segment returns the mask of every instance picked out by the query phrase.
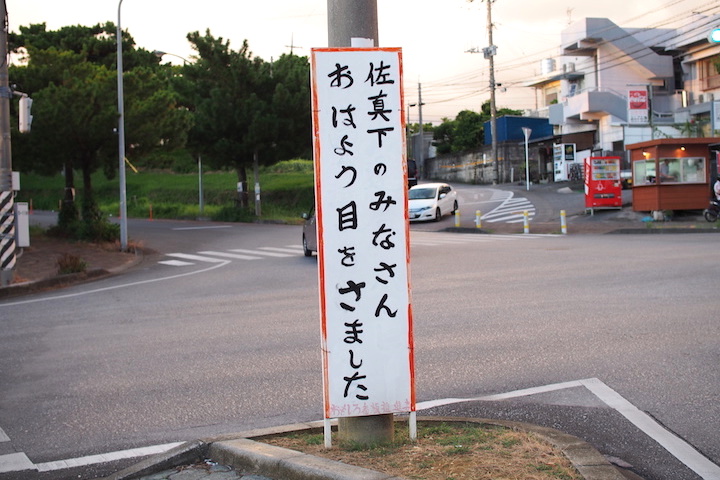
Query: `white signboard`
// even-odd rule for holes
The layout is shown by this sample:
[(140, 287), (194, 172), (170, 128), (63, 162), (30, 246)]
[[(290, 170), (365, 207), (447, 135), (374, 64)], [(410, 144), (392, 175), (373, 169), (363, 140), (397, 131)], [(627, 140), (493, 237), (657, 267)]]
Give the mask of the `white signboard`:
[(396, 48), (329, 48), (312, 50), (312, 90), (320, 300), (322, 331), (325, 418), (374, 415), (415, 411), (412, 321), (408, 268), (409, 256), (409, 230), (407, 214), (407, 179), (403, 107), (401, 50)]
[(649, 108), (648, 93), (647, 89), (633, 89), (628, 91), (628, 124), (645, 124), (649, 123)]

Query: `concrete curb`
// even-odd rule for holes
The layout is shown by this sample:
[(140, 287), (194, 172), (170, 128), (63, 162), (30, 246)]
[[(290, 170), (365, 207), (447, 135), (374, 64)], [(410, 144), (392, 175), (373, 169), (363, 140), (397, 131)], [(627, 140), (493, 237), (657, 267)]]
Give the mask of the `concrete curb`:
[(108, 270), (102, 268), (94, 269), (82, 272), (55, 276), (41, 280), (19, 283), (0, 288), (0, 299), (37, 292), (48, 289), (52, 289), (99, 279), (120, 273), (141, 263), (144, 257), (144, 252), (140, 249), (136, 249), (133, 260), (117, 267)]
[[(402, 480), (401, 478), (375, 471), (266, 444), (253, 440), (302, 431), (322, 432), (324, 422), (318, 421), (254, 430), (186, 443), (163, 454), (154, 456), (104, 479), (107, 480), (131, 480), (172, 468), (203, 460), (206, 456), (218, 463), (231, 466), (246, 474), (260, 475), (282, 480)], [(591, 445), (577, 437), (549, 428), (520, 422), (475, 418), (451, 417), (418, 417), (418, 421), (431, 422), (478, 423), (499, 426), (515, 430), (534, 433), (561, 451), (586, 480), (627, 480), (625, 476)], [(395, 421), (407, 423), (406, 417)]]

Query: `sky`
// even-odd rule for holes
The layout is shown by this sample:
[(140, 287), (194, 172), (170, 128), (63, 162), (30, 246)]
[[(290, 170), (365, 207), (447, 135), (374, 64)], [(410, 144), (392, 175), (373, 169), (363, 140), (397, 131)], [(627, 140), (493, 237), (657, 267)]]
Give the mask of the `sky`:
[[(481, 50), (489, 45), (487, 25), (487, 3), (482, 0), (377, 0), (380, 47), (402, 47), (406, 104), (417, 103), (419, 85), (422, 91), (423, 121), (439, 124), (444, 117), (453, 119), (459, 111), (467, 109), (477, 111), (489, 97), (489, 63), (481, 53), (468, 53), (471, 49)], [(171, 53), (163, 60), (182, 64), (181, 57), (191, 60), (195, 53), (186, 38), (189, 32), (210, 30), (213, 36), (229, 40), (231, 49), (239, 49), (246, 39), (254, 55), (269, 61), (291, 51), (296, 55), (309, 56), (313, 47), (327, 47), (327, 0), (206, 0), (192, 2), (188, 0), (120, 0), (121, 25), (134, 39), (138, 47)], [(496, 90), (497, 108), (535, 109), (535, 90), (518, 84), (540, 73), (542, 59), (559, 56), (561, 30), (571, 23), (587, 17), (606, 17), (623, 27), (644, 28), (648, 27), (671, 28), (686, 23), (694, 15), (710, 15), (720, 13), (720, 0), (494, 0), (492, 4), (493, 42), (497, 47), (495, 62), (495, 81), (503, 86)], [(44, 22), (50, 31), (71, 25), (90, 25), (118, 20), (118, 0), (6, 0), (10, 31), (18, 32), (20, 27)], [(410, 110), (409, 123), (418, 122), (418, 111), (416, 106)]]

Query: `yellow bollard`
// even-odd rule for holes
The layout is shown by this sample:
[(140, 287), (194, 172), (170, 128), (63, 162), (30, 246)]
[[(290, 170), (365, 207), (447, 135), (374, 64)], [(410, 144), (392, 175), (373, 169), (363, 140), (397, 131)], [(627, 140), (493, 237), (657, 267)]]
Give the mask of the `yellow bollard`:
[(560, 213), (561, 217), (561, 228), (562, 234), (567, 234), (567, 230), (566, 211), (562, 209)]
[(476, 220), (475, 218), (476, 228), (480, 229), (481, 228), (482, 228), (481, 220), (482, 214), (480, 210), (477, 210), (476, 213)]
[(529, 232), (529, 213), (526, 209), (523, 213), (524, 219), (524, 234), (528, 234)]
[(458, 228), (460, 227), (460, 212), (458, 208), (455, 212), (455, 227)]

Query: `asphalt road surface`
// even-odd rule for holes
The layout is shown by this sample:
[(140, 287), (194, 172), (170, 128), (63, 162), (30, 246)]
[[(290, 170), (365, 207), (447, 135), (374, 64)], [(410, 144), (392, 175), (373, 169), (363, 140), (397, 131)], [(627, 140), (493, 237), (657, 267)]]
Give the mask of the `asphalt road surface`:
[[(717, 321), (717, 236), (713, 234), (615, 235), (505, 235), (449, 234), (412, 226), (411, 247), (417, 394), (421, 414), (508, 418), (550, 426), (577, 435), (647, 479), (720, 479), (720, 441), (717, 433), (720, 414), (720, 326)], [(129, 460), (103, 462), (68, 470), (56, 465), (58, 461), (169, 444), (248, 429), (322, 418), (321, 372), (316, 259), (302, 256), (299, 226), (132, 221), (130, 232), (156, 251), (127, 273), (92, 283), (0, 302), (0, 471), (12, 463), (48, 469), (45, 473), (17, 470), (0, 473), (0, 479), (84, 477), (108, 473)]]

